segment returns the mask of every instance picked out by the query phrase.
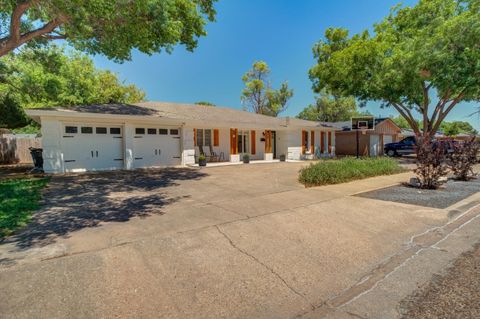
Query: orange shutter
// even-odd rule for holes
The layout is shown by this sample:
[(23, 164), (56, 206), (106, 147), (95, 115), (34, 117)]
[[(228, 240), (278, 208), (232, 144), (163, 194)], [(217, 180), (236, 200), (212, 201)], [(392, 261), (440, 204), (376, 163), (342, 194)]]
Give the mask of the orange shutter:
[(325, 142), (324, 144), (325, 136), (325, 132), (321, 132), (320, 139), (321, 151), (322, 155), (325, 151), (325, 144), (324, 146)]
[(329, 131), (328, 134), (328, 152), (331, 153), (332, 147), (332, 138), (331, 131)]
[(197, 140), (196, 129), (193, 129), (194, 139), (193, 137), (194, 141), (194, 146), (197, 146)]
[(254, 155), (256, 154), (256, 131), (252, 130), (251, 133), (251, 154)]
[(218, 129), (214, 129), (213, 131), (214, 139), (214, 146), (219, 146), (219, 131)]
[(237, 154), (238, 150), (237, 151), (238, 146), (237, 145), (238, 133), (238, 129), (230, 129), (230, 154), (235, 155)]
[(315, 150), (315, 132), (313, 131), (311, 131), (311, 153), (314, 154)]
[(302, 130), (302, 137), (301, 144), (302, 150), (302, 154), (305, 154), (306, 151), (305, 146), (305, 131)]

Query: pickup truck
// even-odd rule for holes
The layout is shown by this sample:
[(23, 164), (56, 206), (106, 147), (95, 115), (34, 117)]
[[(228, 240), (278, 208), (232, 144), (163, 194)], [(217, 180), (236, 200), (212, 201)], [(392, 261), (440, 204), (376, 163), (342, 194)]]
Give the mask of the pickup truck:
[(384, 144), (384, 151), (386, 155), (390, 157), (406, 155), (415, 154), (416, 142), (416, 140), (414, 136), (410, 136), (405, 138), (398, 142)]
[[(384, 153), (390, 157), (408, 155), (416, 153), (416, 138), (413, 136), (409, 136), (398, 142), (392, 143), (388, 143), (384, 145)], [(459, 143), (455, 141), (443, 140), (432, 140), (434, 147), (442, 147), (445, 153), (445, 154), (453, 152), (454, 148), (454, 145)]]

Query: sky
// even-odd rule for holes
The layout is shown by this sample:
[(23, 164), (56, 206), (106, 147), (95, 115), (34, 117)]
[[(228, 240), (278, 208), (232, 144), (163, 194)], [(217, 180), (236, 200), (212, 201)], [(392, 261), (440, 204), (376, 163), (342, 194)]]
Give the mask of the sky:
[[(263, 60), (270, 66), (272, 84), (275, 89), (285, 80), (294, 91), (294, 96), (289, 102), (287, 111), (280, 116), (295, 116), (305, 107), (314, 102), (314, 95), (308, 75), (308, 71), (315, 63), (312, 52), (313, 45), (322, 38), (325, 30), (330, 27), (344, 27), (355, 33), (372, 28), (373, 24), (382, 20), (399, 0), (227, 0), (219, 0), (215, 6), (217, 13), (216, 22), (207, 24), (208, 35), (199, 39), (199, 44), (193, 53), (186, 51), (182, 46), (177, 47), (172, 54), (160, 53), (149, 56), (135, 51), (132, 60), (121, 64), (114, 63), (101, 56), (95, 56), (94, 61), (98, 67), (114, 71), (127, 83), (133, 83), (144, 90), (149, 101), (160, 101), (193, 103), (199, 101), (206, 101), (222, 106), (241, 109), (240, 95), (244, 85), (240, 77), (252, 66), (254, 61)], [(446, 120), (469, 121), (476, 129), (480, 131), (480, 116), (468, 117), (478, 104), (464, 104), (458, 106)], [(378, 103), (370, 102), (365, 109), (375, 116), (383, 116), (398, 115), (393, 108), (381, 109)], [(403, 0), (403, 5), (414, 5), (417, 0)]]

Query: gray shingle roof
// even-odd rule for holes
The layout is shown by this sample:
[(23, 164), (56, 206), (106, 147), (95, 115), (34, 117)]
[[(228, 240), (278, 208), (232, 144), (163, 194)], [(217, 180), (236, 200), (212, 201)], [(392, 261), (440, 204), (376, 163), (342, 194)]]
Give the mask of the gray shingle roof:
[(314, 127), (333, 128), (333, 126), (327, 123), (316, 122), (286, 117), (273, 117), (235, 109), (231, 108), (190, 104), (173, 103), (163, 102), (143, 102), (132, 104), (101, 104), (77, 106), (66, 108), (45, 108), (41, 110), (87, 113), (93, 113), (115, 115), (150, 116), (160, 117), (182, 121), (192, 120), (210, 124), (231, 124), (232, 127), (251, 126), (256, 126), (274, 129), (290, 126), (299, 127)]

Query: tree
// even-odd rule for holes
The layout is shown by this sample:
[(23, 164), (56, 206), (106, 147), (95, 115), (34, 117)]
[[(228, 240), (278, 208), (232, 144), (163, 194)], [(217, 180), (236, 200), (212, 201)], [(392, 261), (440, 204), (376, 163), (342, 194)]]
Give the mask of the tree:
[[(318, 42), (313, 49), (317, 64), (311, 68), (309, 74), (316, 92), (326, 89), (337, 94), (356, 97), (363, 103), (370, 100), (381, 101), (383, 105), (394, 107), (407, 122), (417, 135), (428, 139), (434, 135), (447, 115), (462, 101), (480, 101), (480, 40), (480, 26), (480, 2), (476, 0), (420, 0), (415, 7), (395, 7), (388, 17), (374, 27), (375, 34), (371, 36), (367, 30), (350, 38), (346, 29), (328, 29), (325, 34), (325, 40)], [(422, 115), (423, 131), (414, 117), (415, 111)]]
[(200, 102), (195, 102), (196, 105), (213, 106), (217, 106), (215, 104), (205, 101), (198, 101)]
[(120, 61), (129, 60), (131, 56), (131, 50), (136, 49), (146, 54), (150, 54), (164, 50), (171, 52), (176, 44), (185, 45), (188, 50), (192, 51), (197, 45), (198, 38), (206, 35), (205, 27), (207, 20), (214, 21), (215, 15), (213, 4), (216, 0), (145, 0), (127, 1), (105, 0), (51, 0), (47, 1), (31, 0), (0, 0), (0, 56), (3, 56), (26, 43), (35, 42), (47, 42), (52, 40), (63, 39), (77, 49), (92, 54), (102, 54), (113, 60)]
[(7, 94), (0, 97), (0, 128), (14, 129), (23, 127), (29, 124), (29, 120), (21, 107), (18, 103), (13, 97)]
[(465, 134), (475, 135), (479, 133), (474, 129), (470, 123), (462, 121), (455, 121), (451, 122), (443, 122), (440, 128), (446, 136), (455, 136), (462, 133)]
[(245, 108), (251, 109), (255, 113), (273, 116), (277, 116), (286, 109), (288, 101), (293, 95), (293, 90), (289, 89), (288, 83), (284, 82), (278, 90), (273, 89), (268, 78), (270, 74), (270, 69), (265, 61), (258, 61), (253, 64), (252, 68), (242, 77), (245, 87), (242, 92), (241, 100)]
[(91, 59), (87, 56), (76, 51), (67, 54), (64, 49), (56, 46), (45, 47), (23, 50), (17, 54), (9, 54), (1, 59), (6, 73), (3, 83), (0, 83), (0, 93), (8, 94), (13, 98), (24, 108), (58, 106), (68, 107), (73, 105), (111, 103), (132, 103), (142, 101), (146, 94), (134, 85), (125, 85), (118, 79), (117, 75), (109, 71), (96, 69)]
[(359, 114), (357, 108), (355, 99), (352, 97), (341, 97), (328, 94), (322, 91), (321, 94), (316, 98), (315, 105), (310, 105), (302, 110), (297, 116), (297, 118), (314, 121), (330, 122), (347, 121)]

